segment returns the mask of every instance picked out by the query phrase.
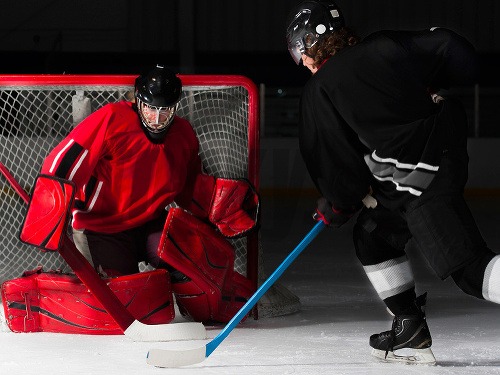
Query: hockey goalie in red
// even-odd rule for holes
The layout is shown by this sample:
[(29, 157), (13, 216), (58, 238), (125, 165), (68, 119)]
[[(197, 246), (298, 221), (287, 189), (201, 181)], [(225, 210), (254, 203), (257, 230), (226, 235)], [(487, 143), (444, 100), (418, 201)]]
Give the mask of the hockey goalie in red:
[[(201, 322), (228, 322), (253, 293), (252, 283), (234, 270), (234, 249), (227, 239), (244, 235), (256, 226), (259, 204), (258, 196), (247, 180), (236, 180), (212, 177), (203, 173), (197, 136), (188, 121), (175, 115), (182, 91), (181, 80), (170, 70), (162, 66), (157, 66), (149, 72), (137, 78), (135, 85), (135, 102), (123, 101), (106, 105), (83, 120), (61, 143), (56, 146), (44, 161), (39, 179), (58, 178), (75, 186), (75, 201), (71, 208), (73, 240), (78, 249), (97, 271), (111, 277), (135, 274), (139, 272), (138, 263), (144, 261), (156, 268), (168, 270), (173, 290), (181, 313), (190, 319)], [(39, 225), (24, 225), (21, 237), (38, 238)], [(27, 212), (48, 210), (39, 200), (33, 199)], [(177, 204), (178, 208), (164, 209), (173, 202)]]

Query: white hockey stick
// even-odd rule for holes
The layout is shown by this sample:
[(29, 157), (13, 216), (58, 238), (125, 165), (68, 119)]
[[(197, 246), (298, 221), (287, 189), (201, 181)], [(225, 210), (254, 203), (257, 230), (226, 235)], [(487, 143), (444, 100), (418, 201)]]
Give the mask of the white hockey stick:
[(147, 356), (147, 363), (159, 367), (178, 367), (196, 364), (205, 360), (221, 343), (256, 304), (259, 300), (309, 244), (326, 225), (320, 220), (297, 246), (258, 289), (254, 294), (227, 324), (218, 335), (204, 346), (198, 348), (182, 350), (173, 350), (151, 349)]
[[(68, 236), (64, 236), (62, 245), (59, 250), (59, 253), (72, 269), (76, 275), (92, 293), (108, 313), (116, 322), (123, 331), (126, 336), (135, 341), (163, 341), (196, 340), (207, 338), (205, 327), (200, 323), (185, 323), (150, 325), (144, 324), (134, 318), (110, 289), (103, 279), (102, 280), (82, 254), (78, 250)], [(0, 171), (23, 200), (27, 203), (29, 202), (29, 196), (4, 165), (0, 162)]]

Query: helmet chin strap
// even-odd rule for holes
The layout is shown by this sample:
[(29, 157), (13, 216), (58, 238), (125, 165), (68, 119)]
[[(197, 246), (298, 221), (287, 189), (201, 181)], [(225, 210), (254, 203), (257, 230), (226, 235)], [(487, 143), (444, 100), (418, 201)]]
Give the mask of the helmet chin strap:
[(141, 121), (141, 127), (149, 140), (154, 143), (162, 143), (164, 140), (166, 136), (171, 124), (170, 124), (159, 132), (151, 132), (147, 126)]

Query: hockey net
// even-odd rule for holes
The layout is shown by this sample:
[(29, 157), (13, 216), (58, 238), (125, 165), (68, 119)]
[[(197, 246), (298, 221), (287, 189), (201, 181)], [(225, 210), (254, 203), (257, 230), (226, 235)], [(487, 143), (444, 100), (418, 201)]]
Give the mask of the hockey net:
[[(70, 130), (93, 111), (110, 102), (132, 99), (135, 76), (22, 75), (18, 76), (0, 76), (0, 124), (1, 136), (0, 161), (24, 189), (29, 193), (43, 161), (50, 150), (67, 135)], [(259, 109), (258, 92), (254, 83), (242, 76), (181, 75), (183, 93), (177, 114), (189, 120), (196, 132), (200, 143), (200, 154), (205, 172), (217, 177), (234, 178), (246, 178), (259, 190)], [(57, 252), (40, 252), (19, 241), (18, 234), (26, 207), (7, 180), (0, 176), (0, 282), (20, 276), (22, 272), (43, 265), (44, 270), (68, 268)], [(259, 277), (264, 277), (259, 258), (262, 249), (258, 232), (254, 232), (247, 237), (231, 240), (236, 256), (235, 269), (252, 280), (257, 285)], [(269, 291), (259, 305), (259, 316), (274, 316), (297, 311), (299, 304), (298, 298), (279, 285)], [(143, 271), (148, 267), (143, 264), (139, 267)]]

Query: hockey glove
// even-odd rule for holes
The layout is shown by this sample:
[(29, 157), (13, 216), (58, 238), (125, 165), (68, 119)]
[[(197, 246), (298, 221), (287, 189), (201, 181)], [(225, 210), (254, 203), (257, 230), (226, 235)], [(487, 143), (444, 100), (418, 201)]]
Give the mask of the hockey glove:
[(323, 197), (317, 200), (317, 207), (313, 217), (316, 221), (323, 221), (327, 225), (334, 228), (339, 228), (349, 220), (357, 211), (356, 207), (349, 211), (336, 209), (334, 206)]

